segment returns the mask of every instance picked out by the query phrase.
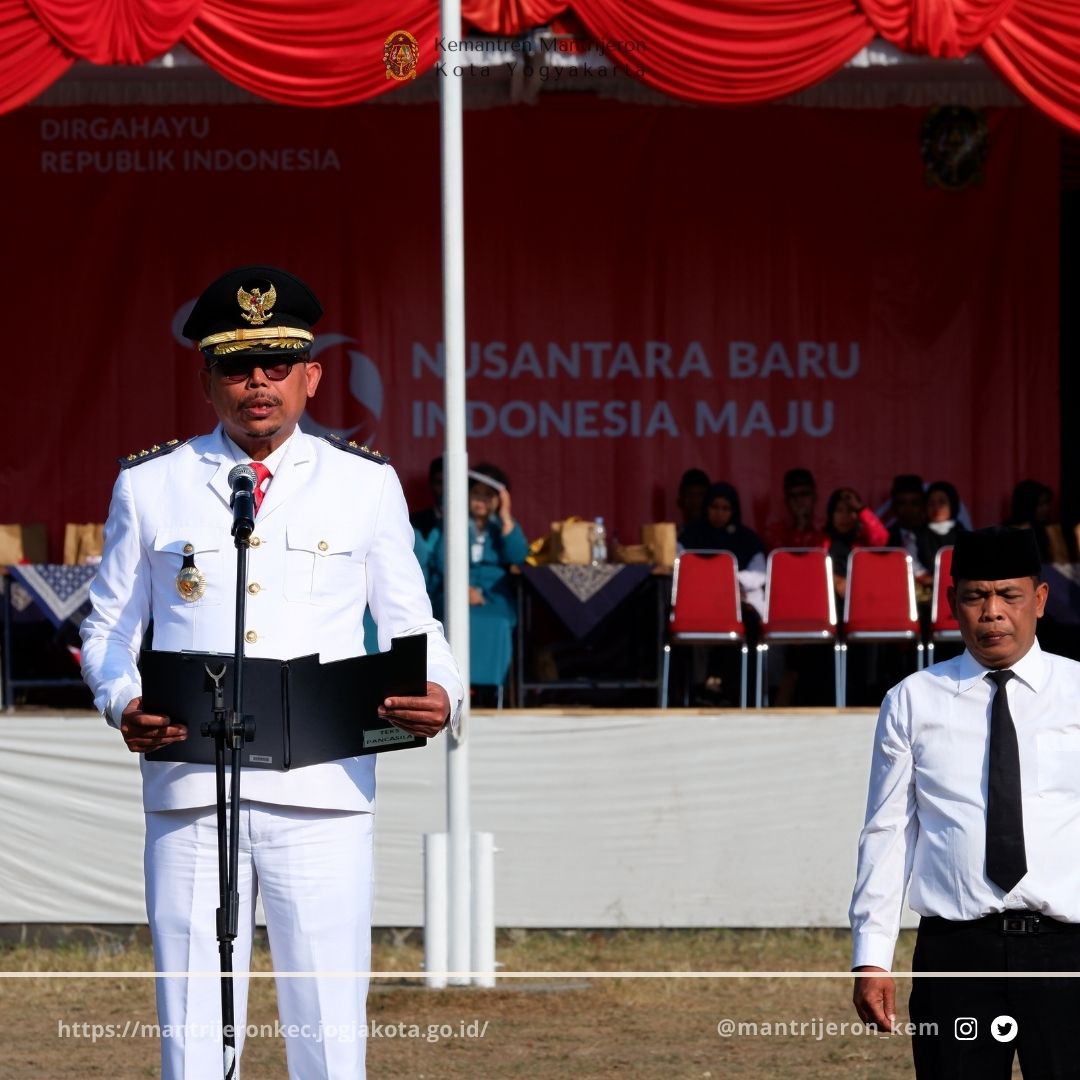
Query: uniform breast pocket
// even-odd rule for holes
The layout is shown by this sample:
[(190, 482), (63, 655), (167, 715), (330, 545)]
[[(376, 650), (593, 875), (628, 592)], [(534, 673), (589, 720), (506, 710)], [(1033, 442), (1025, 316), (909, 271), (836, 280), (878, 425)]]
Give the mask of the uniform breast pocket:
[(344, 603), (348, 597), (361, 601), (360, 590), (363, 579), (362, 548), (363, 538), (359, 533), (330, 530), (313, 531), (310, 527), (289, 525), (287, 532), (284, 596), (288, 601), (318, 604)]
[(1037, 735), (1037, 760), (1039, 796), (1051, 798), (1080, 798), (1080, 733), (1047, 732)]
[(206, 606), (221, 605), (225, 591), (223, 579), (222, 538), (220, 534), (181, 525), (160, 530), (155, 537), (153, 558), (155, 578), (168, 595), (170, 604), (175, 607)]

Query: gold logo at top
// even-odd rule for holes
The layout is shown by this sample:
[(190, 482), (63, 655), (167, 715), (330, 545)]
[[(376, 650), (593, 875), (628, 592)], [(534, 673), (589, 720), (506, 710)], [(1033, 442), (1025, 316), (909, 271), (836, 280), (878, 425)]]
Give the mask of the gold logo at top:
[(241, 286), (237, 293), (237, 300), (242, 311), (242, 318), (254, 326), (260, 326), (273, 316), (271, 310), (277, 299), (276, 289), (271, 283), (267, 282), (268, 289), (264, 292), (258, 288), (248, 291)]
[(416, 76), (416, 71), (419, 55), (419, 46), (416, 38), (406, 31), (400, 30), (391, 34), (384, 43), (383, 58), (386, 70), (386, 78), (391, 78), (397, 81), (405, 81)]
[(939, 106), (931, 109), (923, 123), (920, 136), (920, 149), (926, 170), (925, 179), (927, 186), (935, 186), (954, 192), (970, 185), (980, 186), (984, 181), (984, 168), (988, 153), (988, 125), (984, 111), (963, 106)]

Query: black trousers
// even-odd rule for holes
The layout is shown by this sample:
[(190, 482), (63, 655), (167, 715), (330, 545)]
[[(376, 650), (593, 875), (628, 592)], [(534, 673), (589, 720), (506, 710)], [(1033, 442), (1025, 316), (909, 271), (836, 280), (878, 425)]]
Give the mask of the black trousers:
[[(1024, 1080), (1080, 1080), (1080, 978), (915, 978), (908, 1006), (913, 1024), (936, 1025), (936, 1033), (912, 1034), (915, 1069), (918, 1080), (1010, 1080), (1014, 1053), (1018, 1053)], [(1039, 971), (1080, 971), (1080, 925), (1060, 923), (1040, 916), (1037, 932), (1005, 933), (1000, 914), (964, 923), (924, 917), (920, 923), (913, 962), (913, 971)], [(990, 1029), (998, 1017), (1012, 1017), (1015, 1027), (998, 1022), (998, 1034), (1016, 1034), (1012, 1041), (998, 1042)]]

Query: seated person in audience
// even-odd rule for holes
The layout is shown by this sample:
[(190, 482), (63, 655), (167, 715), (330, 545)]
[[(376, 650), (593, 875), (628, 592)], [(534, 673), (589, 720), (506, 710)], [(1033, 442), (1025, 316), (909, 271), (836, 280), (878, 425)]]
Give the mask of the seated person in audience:
[[(758, 535), (741, 521), (741, 503), (735, 486), (725, 482), (717, 482), (708, 487), (700, 518), (685, 529), (680, 543), (683, 550), (730, 551), (736, 559), (743, 621), (751, 641), (764, 612), (764, 593), (766, 565), (764, 544)], [(735, 657), (732, 650), (712, 649), (708, 659), (708, 673), (700, 703), (705, 705), (734, 704), (734, 695), (726, 692), (726, 687), (738, 685), (735, 675)]]
[(853, 549), (859, 547), (878, 547), (887, 545), (889, 537), (888, 531), (877, 516), (866, 506), (861, 497), (853, 488), (844, 487), (836, 490), (831, 494), (827, 505), (826, 540), (821, 546), (827, 549), (832, 559), (833, 566), (834, 586), (839, 599), (845, 595), (848, 558)]
[(692, 468), (685, 471), (680, 480), (677, 498), (677, 503), (682, 519), (678, 526), (677, 533), (681, 536), (686, 527), (698, 521), (701, 516), (703, 502), (710, 483), (707, 474), (699, 468)]
[(959, 519), (960, 499), (956, 487), (947, 481), (935, 481), (926, 490), (927, 522), (918, 532), (918, 563), (926, 569), (922, 572), (916, 571), (916, 582), (921, 585), (932, 585), (934, 564), (937, 553), (941, 548), (955, 545), (957, 535), (966, 529)]
[(1010, 515), (1005, 524), (1017, 528), (1029, 528), (1033, 530), (1038, 545), (1040, 557), (1044, 563), (1068, 562), (1068, 556), (1059, 524), (1051, 523), (1053, 493), (1050, 487), (1036, 480), (1028, 479), (1017, 484), (1012, 494)]
[(709, 486), (699, 520), (687, 526), (680, 543), (685, 550), (728, 551), (735, 555), (743, 603), (759, 617), (764, 611), (765, 553), (763, 542), (753, 530), (742, 524), (740, 499), (734, 486), (724, 481)]
[[(509, 479), (496, 465), (484, 463), (470, 469), (469, 508), (470, 571), (469, 584), (470, 621), (470, 681), (474, 686), (501, 687), (505, 683), (512, 656), (512, 630), (516, 622), (515, 594), (509, 576), (510, 567), (524, 563), (528, 550), (527, 538), (512, 516)], [(441, 521), (428, 536), (426, 544), (417, 544), (417, 558), (422, 561), (436, 617), (445, 618), (444, 572), (445, 558), (445, 537)]]
[(443, 459), (441, 455), (429, 462), (428, 481), (433, 505), (410, 514), (410, 522), (423, 539), (427, 540), (433, 530), (441, 526), (443, 514), (444, 474)]
[(926, 494), (922, 478), (914, 474), (901, 474), (894, 477), (890, 493), (889, 513), (892, 519), (887, 538), (888, 546), (903, 547), (912, 558), (914, 572), (917, 578), (932, 572), (932, 566), (928, 567), (922, 563), (919, 550), (919, 535), (926, 523)]
[(824, 539), (824, 533), (815, 520), (817, 492), (814, 478), (810, 470), (803, 468), (792, 468), (785, 473), (783, 481), (784, 500), (787, 512), (786, 520), (774, 522), (767, 527), (766, 545), (769, 550), (782, 547), (820, 547)]

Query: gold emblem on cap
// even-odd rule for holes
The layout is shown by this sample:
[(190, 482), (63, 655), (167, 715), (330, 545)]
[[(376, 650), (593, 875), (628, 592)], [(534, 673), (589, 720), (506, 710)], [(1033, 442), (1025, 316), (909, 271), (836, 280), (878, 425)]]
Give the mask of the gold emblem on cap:
[(386, 71), (386, 78), (401, 81), (416, 78), (416, 70), (419, 57), (419, 46), (416, 38), (407, 31), (400, 30), (391, 34), (385, 41), (383, 51), (383, 60)]
[(255, 288), (249, 292), (241, 286), (237, 293), (237, 301), (242, 310), (241, 315), (244, 320), (255, 326), (260, 326), (272, 317), (271, 310), (277, 299), (276, 290), (272, 283), (267, 282), (268, 287), (266, 291)]
[(179, 595), (185, 602), (194, 602), (202, 598), (206, 590), (206, 580), (199, 569), (193, 565), (183, 567), (179, 572), (176, 579), (176, 588)]

